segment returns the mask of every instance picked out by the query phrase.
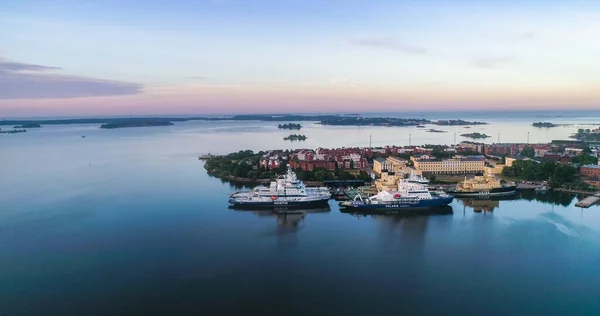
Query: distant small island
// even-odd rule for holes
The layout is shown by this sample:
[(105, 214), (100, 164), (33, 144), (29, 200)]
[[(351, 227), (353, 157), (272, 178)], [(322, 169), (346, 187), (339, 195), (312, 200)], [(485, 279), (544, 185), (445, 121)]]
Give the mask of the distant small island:
[(279, 124), (278, 127), (280, 129), (296, 130), (300, 130), (302, 127), (302, 125), (300, 124), (288, 123), (286, 124)]
[(24, 129), (17, 129), (5, 131), (2, 131), (0, 128), (0, 134), (10, 134), (21, 133), (28, 132)]
[(298, 141), (303, 141), (307, 139), (308, 138), (304, 135), (301, 135), (293, 134), (283, 138), (285, 139), (283, 140)]
[(492, 137), (485, 134), (480, 134), (482, 133), (474, 132), (476, 133), (461, 134), (460, 136), (469, 138), (478, 139), (480, 139)]
[(540, 128), (544, 127), (547, 128), (556, 127), (559, 125), (549, 122), (535, 122), (531, 125), (535, 127), (540, 127)]
[(35, 128), (41, 128), (41, 125), (36, 123), (27, 123), (29, 124), (17, 125), (13, 127), (16, 129)]
[(166, 120), (162, 120), (156, 119), (158, 120), (140, 120), (126, 121), (102, 124), (100, 127), (102, 129), (111, 129), (122, 128), (139, 127), (162, 126), (169, 126), (175, 124), (170, 121)]
[(434, 129), (431, 129), (427, 130), (427, 132), (434, 133), (446, 133), (446, 131), (442, 130)]

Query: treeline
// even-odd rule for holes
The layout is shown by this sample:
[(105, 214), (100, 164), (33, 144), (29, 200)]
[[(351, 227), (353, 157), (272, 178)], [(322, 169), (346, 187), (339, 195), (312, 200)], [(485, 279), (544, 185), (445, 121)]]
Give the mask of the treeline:
[(286, 124), (279, 124), (278, 127), (280, 129), (296, 130), (300, 130), (302, 127), (302, 125), (300, 124), (288, 123)]
[(511, 167), (505, 167), (502, 173), (504, 176), (519, 177), (525, 180), (536, 181), (548, 181), (548, 184), (553, 187), (559, 187), (567, 183), (574, 181), (576, 172), (575, 168), (569, 165), (557, 164), (553, 162), (537, 162), (529, 160), (516, 160)]
[(578, 129), (577, 133), (572, 136), (572, 138), (576, 138), (576, 139), (584, 141), (599, 141), (600, 139), (600, 133), (592, 133), (590, 129)]
[(554, 127), (559, 126), (555, 124), (550, 122), (535, 122), (531, 125), (535, 127)]

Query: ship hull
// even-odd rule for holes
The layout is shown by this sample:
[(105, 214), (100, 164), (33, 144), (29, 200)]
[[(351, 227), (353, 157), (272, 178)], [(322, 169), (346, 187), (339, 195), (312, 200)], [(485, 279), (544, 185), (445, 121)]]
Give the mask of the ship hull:
[(516, 186), (506, 186), (504, 187), (496, 188), (489, 190), (474, 191), (470, 192), (452, 191), (446, 191), (450, 194), (457, 197), (467, 197), (490, 196), (497, 196), (512, 195), (516, 193)]
[(443, 197), (439, 198), (418, 200), (401, 200), (385, 203), (371, 204), (360, 201), (347, 202), (340, 205), (346, 209), (365, 210), (373, 211), (380, 210), (384, 212), (392, 210), (423, 210), (439, 208), (446, 206), (452, 202), (454, 198), (452, 197)]
[(325, 199), (306, 201), (270, 201), (266, 202), (246, 201), (242, 201), (230, 200), (229, 203), (233, 206), (237, 208), (282, 208), (280, 207), (293, 208), (316, 207), (321, 207), (328, 204), (329, 198)]

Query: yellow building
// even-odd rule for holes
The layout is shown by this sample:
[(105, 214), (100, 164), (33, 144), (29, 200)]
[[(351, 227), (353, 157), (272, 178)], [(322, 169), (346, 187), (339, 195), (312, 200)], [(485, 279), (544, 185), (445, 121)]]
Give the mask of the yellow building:
[(374, 159), (373, 166), (373, 170), (377, 175), (381, 175), (383, 173), (381, 172), (390, 171), (393, 167), (392, 162), (380, 157)]
[(485, 157), (481, 156), (470, 157), (457, 159), (414, 159), (414, 165), (415, 169), (420, 170), (424, 175), (429, 174), (459, 174), (482, 173), (485, 171)]
[(507, 165), (501, 164), (494, 164), (496, 165), (486, 166), (485, 168), (485, 172), (486, 174), (495, 175), (501, 175), (503, 170), (506, 166)]
[(387, 170), (389, 171), (397, 173), (400, 173), (405, 166), (406, 166), (407, 162), (406, 160), (401, 159), (393, 157), (389, 157), (385, 160), (391, 164), (391, 167)]
[(380, 178), (375, 181), (375, 187), (379, 190), (383, 191), (392, 190), (397, 190), (398, 186), (398, 183), (401, 178), (401, 175), (397, 173), (391, 172), (382, 172)]

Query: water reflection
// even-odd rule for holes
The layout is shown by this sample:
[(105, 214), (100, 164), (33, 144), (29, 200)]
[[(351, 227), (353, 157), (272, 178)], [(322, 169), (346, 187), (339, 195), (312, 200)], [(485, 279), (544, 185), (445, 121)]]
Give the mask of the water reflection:
[(242, 208), (231, 206), (228, 208), (242, 212), (251, 212), (259, 217), (276, 217), (277, 221), (276, 224), (275, 235), (279, 236), (289, 234), (296, 234), (303, 226), (304, 221), (308, 213), (325, 213), (330, 212), (331, 208), (327, 205), (313, 208), (295, 208), (279, 207), (271, 209), (262, 209)]
[(500, 206), (500, 201), (516, 200), (518, 198), (514, 195), (510, 196), (487, 197), (477, 198), (457, 198), (456, 200), (461, 202), (463, 205), (463, 212), (466, 207), (472, 208), (474, 212), (478, 213), (485, 212), (492, 212)]
[(399, 219), (408, 217), (428, 215), (448, 215), (453, 213), (453, 210), (451, 206), (443, 206), (443, 207), (427, 209), (364, 209), (360, 210), (354, 209), (340, 209), (340, 212), (343, 213), (349, 214), (356, 217), (373, 217), (386, 216), (390, 218), (394, 218)]
[(517, 194), (518, 198), (523, 200), (532, 201), (534, 200), (542, 203), (555, 205), (570, 206), (576, 196), (576, 195), (570, 193), (550, 191), (550, 192), (541, 193), (533, 191), (519, 191)]

